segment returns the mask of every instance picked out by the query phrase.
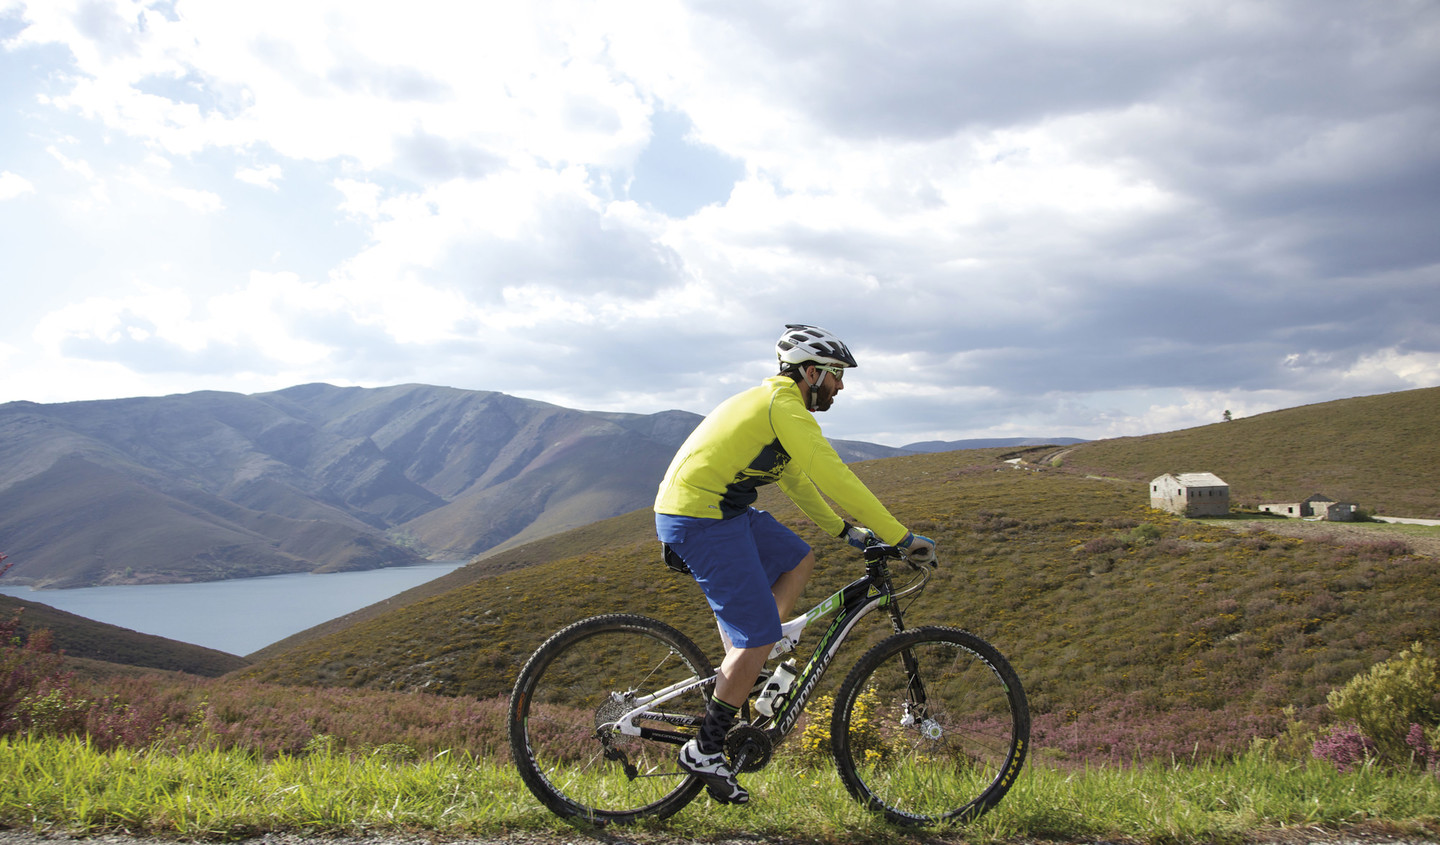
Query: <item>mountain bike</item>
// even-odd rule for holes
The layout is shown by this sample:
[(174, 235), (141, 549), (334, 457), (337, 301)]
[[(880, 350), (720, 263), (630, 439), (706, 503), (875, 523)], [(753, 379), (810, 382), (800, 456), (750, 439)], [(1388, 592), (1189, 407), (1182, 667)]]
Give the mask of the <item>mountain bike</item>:
[[(747, 705), (725, 741), (726, 756), (736, 773), (755, 772), (770, 763), (775, 748), (793, 729), (843, 643), (871, 610), (886, 609), (894, 632), (863, 654), (837, 688), (830, 723), (830, 753), (850, 796), (894, 822), (909, 825), (972, 820), (993, 807), (1014, 784), (1028, 751), (1030, 718), (1023, 686), (1005, 657), (978, 636), (955, 627), (905, 627), (901, 612), (926, 586), (937, 563), (913, 563), (900, 548), (877, 543), (864, 550), (866, 573), (782, 627), (786, 635), (775, 652), (794, 646), (806, 624), (835, 615), (785, 696), (776, 699), (769, 717)], [(559, 816), (599, 824), (668, 817), (688, 805), (702, 789), (702, 783), (676, 765), (679, 746), (697, 735), (717, 675), (705, 653), (675, 627), (638, 614), (608, 614), (578, 621), (552, 635), (532, 655), (519, 675), (510, 703), (508, 724), (511, 753), (524, 783), (543, 804)], [(890, 563), (906, 563), (908, 580), (897, 587)]]

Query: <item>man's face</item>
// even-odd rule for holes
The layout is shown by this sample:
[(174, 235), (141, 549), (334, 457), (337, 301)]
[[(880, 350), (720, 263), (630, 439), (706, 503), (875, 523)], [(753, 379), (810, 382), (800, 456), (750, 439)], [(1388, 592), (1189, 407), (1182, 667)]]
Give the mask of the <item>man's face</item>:
[(816, 368), (812, 374), (821, 378), (818, 391), (815, 412), (822, 412), (828, 410), (832, 405), (837, 394), (844, 389), (843, 378), (843, 370), (841, 371), (842, 375), (838, 377), (832, 373)]

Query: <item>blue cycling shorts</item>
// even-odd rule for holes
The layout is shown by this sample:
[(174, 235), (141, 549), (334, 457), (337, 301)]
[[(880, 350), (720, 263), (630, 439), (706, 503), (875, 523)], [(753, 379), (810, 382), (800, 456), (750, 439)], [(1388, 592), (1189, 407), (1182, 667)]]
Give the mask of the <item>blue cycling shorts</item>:
[(709, 519), (656, 514), (657, 535), (683, 559), (699, 584), (720, 625), (735, 646), (744, 648), (775, 643), (781, 638), (781, 622), (770, 587), (782, 576), (796, 567), (810, 552), (810, 545), (768, 513), (753, 508), (727, 519)]

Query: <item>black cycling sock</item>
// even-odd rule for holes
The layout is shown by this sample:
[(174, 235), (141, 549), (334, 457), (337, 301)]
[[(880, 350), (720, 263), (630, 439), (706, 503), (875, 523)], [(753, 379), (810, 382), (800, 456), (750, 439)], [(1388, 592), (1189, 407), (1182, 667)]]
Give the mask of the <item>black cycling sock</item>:
[(709, 700), (705, 716), (701, 726), (697, 740), (698, 749), (704, 754), (711, 755), (723, 751), (725, 736), (735, 724), (739, 709), (712, 696)]

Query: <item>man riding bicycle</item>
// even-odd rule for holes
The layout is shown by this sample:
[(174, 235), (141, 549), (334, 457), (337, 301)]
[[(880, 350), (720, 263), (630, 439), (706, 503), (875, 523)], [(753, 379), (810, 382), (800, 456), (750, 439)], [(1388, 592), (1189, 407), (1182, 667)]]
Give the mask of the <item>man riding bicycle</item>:
[[(813, 414), (828, 410), (844, 386), (845, 369), (858, 366), (848, 347), (824, 328), (790, 323), (776, 344), (780, 373), (720, 404), (693, 432), (677, 452), (659, 488), (655, 504), (657, 533), (669, 561), (678, 558), (693, 573), (714, 613), (727, 648), (698, 738), (681, 747), (679, 766), (704, 781), (712, 797), (723, 803), (747, 803), (749, 796), (730, 769), (723, 752), (723, 742), (781, 634), (781, 619), (789, 616), (817, 561), (807, 543), (767, 513), (753, 508), (759, 486), (775, 482), (819, 528), (860, 548), (875, 539), (907, 549), (911, 558), (924, 561), (933, 554), (934, 542), (903, 527), (845, 464), (823, 435)], [(836, 514), (819, 494), (821, 490), (852, 516), (870, 528), (853, 525)]]

